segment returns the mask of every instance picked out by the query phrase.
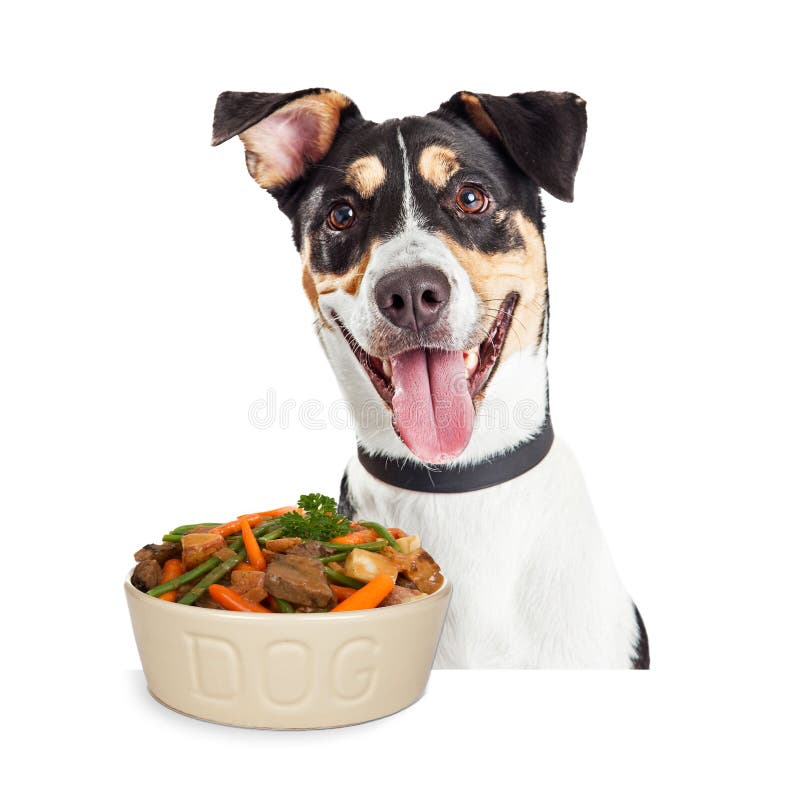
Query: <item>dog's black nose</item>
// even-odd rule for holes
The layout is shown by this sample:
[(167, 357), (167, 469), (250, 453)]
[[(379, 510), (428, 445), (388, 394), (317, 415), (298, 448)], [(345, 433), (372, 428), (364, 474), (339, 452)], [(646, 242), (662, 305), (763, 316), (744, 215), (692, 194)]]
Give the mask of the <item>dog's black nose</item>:
[(394, 325), (419, 332), (435, 323), (449, 302), (450, 296), (450, 285), (445, 275), (437, 269), (426, 266), (399, 268), (379, 280), (375, 289), (375, 299), (383, 315)]

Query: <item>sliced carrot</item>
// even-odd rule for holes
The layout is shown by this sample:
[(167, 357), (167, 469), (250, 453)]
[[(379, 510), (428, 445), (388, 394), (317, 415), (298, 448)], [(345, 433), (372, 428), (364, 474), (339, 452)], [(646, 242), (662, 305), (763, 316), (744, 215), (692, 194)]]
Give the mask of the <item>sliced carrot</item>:
[[(240, 516), (235, 520), (212, 528), (205, 532), (219, 534), (225, 537), (238, 533), (242, 530), (241, 523), (242, 519), (246, 519), (251, 526), (256, 526), (265, 520), (283, 515), (290, 512), (299, 510), (297, 506), (287, 506), (267, 511), (248, 514)], [(304, 511), (300, 510), (300, 513), (304, 515)]]
[(337, 603), (341, 602), (355, 593), (356, 589), (354, 588), (331, 583), (330, 585), (337, 600)]
[(375, 608), (390, 593), (394, 586), (394, 580), (389, 575), (379, 574), (332, 609), (331, 613), (339, 611), (350, 611), (370, 609)]
[(256, 571), (255, 568), (248, 563), (243, 561), (239, 563), (236, 567), (233, 568), (232, 572), (243, 571)]
[(270, 511), (262, 512), (262, 516), (266, 519), (281, 516), (287, 513), (298, 510), (298, 506), (287, 506), (279, 508)]
[(227, 537), (233, 534), (238, 533), (242, 530), (242, 520), (246, 519), (250, 525), (257, 525), (263, 521), (264, 515), (261, 513), (242, 515), (235, 520), (213, 528), (207, 532), (221, 535)]
[(388, 532), (396, 539), (407, 537), (409, 535), (401, 529), (397, 528), (387, 528)]
[[(162, 583), (178, 577), (184, 573), (183, 565), (180, 559), (170, 559), (165, 562), (162, 572)], [(177, 590), (172, 590), (159, 595), (159, 599), (171, 602), (176, 602), (177, 598)]]
[(355, 531), (345, 535), (333, 538), (329, 541), (336, 544), (364, 544), (375, 541), (379, 538), (373, 529), (366, 529)]
[(260, 546), (253, 533), (250, 525), (246, 517), (242, 517), (241, 521), (242, 537), (249, 564), (257, 570), (263, 570), (267, 568), (266, 559), (261, 550)]
[(248, 601), (231, 588), (218, 584), (212, 584), (208, 589), (209, 594), (213, 600), (227, 610), (245, 612), (271, 613), (269, 610), (259, 603)]

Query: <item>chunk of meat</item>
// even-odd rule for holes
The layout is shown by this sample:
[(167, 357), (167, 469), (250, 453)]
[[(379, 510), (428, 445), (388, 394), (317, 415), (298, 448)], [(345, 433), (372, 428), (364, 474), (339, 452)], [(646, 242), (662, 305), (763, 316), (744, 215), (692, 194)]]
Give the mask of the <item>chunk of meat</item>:
[(181, 543), (177, 542), (167, 542), (162, 544), (148, 544), (135, 553), (134, 558), (138, 563), (149, 559), (155, 559), (161, 567), (171, 558), (181, 558)]
[(237, 555), (235, 551), (227, 547), (223, 547), (213, 553), (213, 556), (224, 562), (231, 558), (235, 557)]
[(320, 558), (335, 553), (334, 548), (327, 547), (321, 542), (313, 540), (309, 540), (296, 545), (285, 552), (289, 555), (295, 555), (313, 558)]
[(327, 609), (335, 606), (335, 597), (325, 577), (323, 565), (316, 559), (289, 554), (277, 556), (268, 564), (265, 579), (265, 588), (274, 597), (286, 600), (298, 606), (306, 606), (317, 609)]
[(265, 581), (265, 572), (261, 571), (235, 571), (231, 573), (231, 587), (240, 594), (244, 594), (253, 589), (264, 589)]
[(219, 526), (215, 525), (205, 525), (201, 524), (197, 525), (184, 532), (186, 534), (206, 533)]
[(183, 568), (188, 571), (208, 559), (218, 550), (225, 546), (225, 539), (219, 534), (195, 533), (186, 535), (181, 539)]
[(161, 583), (162, 568), (155, 558), (149, 558), (138, 563), (131, 577), (131, 581), (134, 586), (141, 591), (146, 592), (153, 588)]
[(199, 599), (195, 601), (193, 605), (197, 607), (218, 610), (223, 610), (221, 606), (213, 600), (209, 594), (206, 591)]
[(440, 588), (444, 579), (441, 574), (439, 566), (430, 555), (421, 547), (407, 554), (398, 552), (392, 548), (388, 547), (383, 549), (381, 553), (392, 561), (399, 571), (412, 582), (421, 591), (426, 594), (431, 594)]
[(268, 594), (266, 590), (262, 588), (255, 588), (247, 591), (248, 592), (241, 593), (243, 598), (248, 601), (254, 603), (260, 603), (268, 597)]
[(378, 606), (382, 607), (404, 603), (419, 597), (423, 596), (423, 592), (415, 588), (409, 588), (402, 586), (396, 585)]
[(286, 538), (272, 540), (265, 543), (265, 549), (274, 553), (283, 553), (300, 544), (303, 540), (298, 537), (288, 537)]

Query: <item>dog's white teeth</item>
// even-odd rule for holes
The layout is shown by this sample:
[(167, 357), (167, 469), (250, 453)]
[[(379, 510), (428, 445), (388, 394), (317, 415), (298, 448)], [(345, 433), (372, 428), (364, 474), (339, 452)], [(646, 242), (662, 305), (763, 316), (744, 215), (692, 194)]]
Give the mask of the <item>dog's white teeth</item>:
[(382, 359), (382, 369), (387, 378), (392, 378), (392, 370), (391, 361), (388, 359)]
[(478, 348), (473, 348), (473, 349), (464, 353), (465, 366), (467, 377), (472, 377), (476, 370), (479, 363)]

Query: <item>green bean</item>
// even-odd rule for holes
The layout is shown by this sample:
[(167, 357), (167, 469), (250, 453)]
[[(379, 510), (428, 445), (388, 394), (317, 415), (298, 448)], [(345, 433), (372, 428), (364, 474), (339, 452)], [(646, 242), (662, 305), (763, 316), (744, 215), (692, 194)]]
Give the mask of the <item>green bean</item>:
[(209, 586), (219, 581), (239, 563), (244, 560), (245, 557), (243, 544), (241, 540), (230, 546), (235, 551), (235, 555), (220, 563), (209, 572), (203, 579), (181, 598), (177, 602), (180, 604), (190, 605), (197, 601), (207, 590)]
[(325, 564), (333, 562), (337, 562), (345, 560), (349, 554), (348, 552), (343, 552), (323, 557), (319, 559), (321, 563)]
[[(185, 534), (167, 534), (162, 537), (162, 542), (168, 542), (179, 543), (183, 541)], [(226, 541), (226, 545), (233, 541), (236, 541), (241, 537), (237, 536), (230, 536)]]
[(270, 533), (276, 530), (280, 530), (282, 527), (282, 516), (280, 517), (272, 518), (265, 521), (253, 528), (253, 533), (257, 538), (265, 534)]
[(275, 601), (279, 608), (281, 613), (295, 613), (295, 608), (287, 601), (283, 599), (275, 597)]
[[(177, 577), (155, 587), (147, 592), (149, 595), (157, 597), (166, 592), (176, 589), (185, 584), (191, 582), (197, 578), (201, 577), (222, 563), (218, 558), (212, 556), (193, 569)], [(233, 537), (225, 543), (230, 548), (236, 550), (238, 545), (241, 545), (241, 537)]]
[(167, 592), (175, 589), (204, 575), (217, 566), (222, 563), (218, 558), (212, 556), (193, 569), (177, 577), (163, 583), (149, 590), (147, 593), (152, 596), (157, 597)]
[(359, 521), (358, 524), (362, 526), (373, 530), (392, 547), (397, 550), (402, 551), (398, 543), (385, 527), (377, 523), (373, 522)]
[(321, 543), (326, 547), (329, 547), (338, 551), (348, 552), (354, 549), (362, 549), (370, 551), (379, 551), (386, 547), (386, 543), (382, 538), (378, 541), (360, 544), (344, 544), (328, 542)]
[(258, 541), (262, 544), (282, 537), (283, 533), (282, 529), (281, 529), (264, 536), (258, 537)]
[(364, 583), (337, 571), (325, 566), (324, 569), (325, 573), (329, 579), (336, 583), (358, 589), (365, 585)]
[[(192, 529), (201, 526), (209, 526), (216, 527), (222, 523), (211, 523), (207, 522), (205, 523), (199, 523), (184, 525), (178, 527), (170, 531), (168, 535), (172, 535), (183, 536)], [(164, 541), (172, 541), (165, 538)]]

